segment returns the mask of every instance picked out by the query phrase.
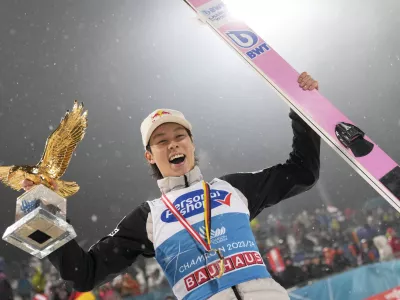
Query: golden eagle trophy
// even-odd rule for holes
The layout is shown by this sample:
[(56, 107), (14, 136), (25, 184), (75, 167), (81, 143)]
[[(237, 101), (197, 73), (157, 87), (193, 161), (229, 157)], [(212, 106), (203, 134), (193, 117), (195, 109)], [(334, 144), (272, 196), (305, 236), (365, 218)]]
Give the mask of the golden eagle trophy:
[(78, 144), (84, 137), (87, 126), (87, 111), (83, 111), (83, 105), (75, 101), (72, 110), (67, 112), (57, 129), (47, 138), (44, 152), (40, 161), (34, 166), (27, 165), (15, 166), (0, 166), (0, 179), (5, 185), (17, 190), (23, 189), (22, 182), (26, 179), (35, 183), (34, 187), (17, 198), (16, 209), (16, 222), (7, 228), (3, 236), (3, 240), (41, 259), (77, 236), (74, 229), (66, 220), (66, 198), (74, 194), (79, 190), (79, 186), (74, 182), (68, 182), (60, 179), (66, 171), (72, 156)]

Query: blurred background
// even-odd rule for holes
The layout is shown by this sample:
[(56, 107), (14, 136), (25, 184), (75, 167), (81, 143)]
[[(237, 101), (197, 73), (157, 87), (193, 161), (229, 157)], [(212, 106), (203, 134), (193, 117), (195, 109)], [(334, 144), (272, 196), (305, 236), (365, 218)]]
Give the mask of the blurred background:
[[(181, 110), (191, 122), (201, 169), (207, 181), (230, 172), (254, 171), (285, 161), (291, 149), (292, 135), (287, 105), (279, 98), (269, 85), (232, 51), (210, 28), (199, 21), (194, 13), (183, 1), (141, 0), (131, 1), (77, 0), (31, 2), (14, 0), (0, 2), (0, 165), (35, 164), (39, 161), (47, 138), (76, 99), (83, 101), (89, 112), (88, 131), (73, 157), (64, 179), (78, 182), (81, 188), (78, 194), (68, 199), (68, 215), (78, 235), (77, 241), (86, 249), (102, 237), (110, 233), (125, 214), (141, 203), (159, 196), (157, 186), (144, 159), (139, 127), (143, 119), (156, 108), (171, 108)], [(395, 0), (377, 1), (279, 1), (232, 0), (227, 2), (238, 16), (242, 18), (299, 72), (306, 71), (319, 81), (321, 93), (361, 128), (396, 161), (400, 162), (399, 106), (400, 76), (400, 41), (397, 30), (400, 26), (400, 2)], [(321, 152), (321, 175), (318, 184), (310, 191), (265, 210), (253, 223), (253, 228), (268, 266), (270, 251), (279, 251), (284, 267), (293, 265), (300, 275), (282, 276), (283, 270), (272, 270), (283, 285), (288, 288), (308, 283), (347, 269), (381, 261), (374, 237), (383, 236), (394, 243), (400, 215), (390, 206), (323, 141)], [(3, 270), (15, 288), (22, 277), (31, 283), (35, 274), (42, 274), (49, 297), (56, 297), (50, 291), (51, 281), (58, 282), (68, 294), (72, 291), (62, 284), (46, 260), (39, 262), (1, 239), (0, 248)], [(164, 277), (152, 260), (142, 260), (132, 268), (128, 280), (121, 275), (113, 285), (116, 290), (127, 280), (137, 282), (135, 293), (146, 294), (166, 288), (159, 298), (169, 293)], [(0, 185), (0, 229), (2, 233), (14, 222), (15, 200), (21, 193)], [(339, 269), (326, 259), (327, 254), (346, 258)], [(306, 271), (308, 264), (322, 265), (321, 271)]]

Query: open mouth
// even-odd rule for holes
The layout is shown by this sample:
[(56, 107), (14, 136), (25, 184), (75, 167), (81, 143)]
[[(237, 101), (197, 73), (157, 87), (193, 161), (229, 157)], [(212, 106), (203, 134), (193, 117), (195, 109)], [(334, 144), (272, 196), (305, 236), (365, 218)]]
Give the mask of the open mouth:
[(185, 155), (183, 154), (175, 154), (177, 155), (173, 155), (170, 159), (169, 162), (173, 164), (179, 164), (183, 163), (185, 159)]

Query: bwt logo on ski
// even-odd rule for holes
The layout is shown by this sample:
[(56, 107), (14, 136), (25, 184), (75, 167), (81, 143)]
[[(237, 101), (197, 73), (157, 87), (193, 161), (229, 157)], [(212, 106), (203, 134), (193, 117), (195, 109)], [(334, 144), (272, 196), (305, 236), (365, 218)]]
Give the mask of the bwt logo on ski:
[(201, 11), (210, 21), (215, 22), (221, 21), (227, 17), (227, 11), (224, 3), (219, 3), (216, 5), (214, 5), (210, 7), (207, 7), (201, 10)]
[[(258, 43), (259, 39), (255, 33), (251, 31), (237, 30), (232, 30), (234, 31), (230, 31), (226, 32), (227, 36), (237, 45), (242, 48), (244, 48), (248, 49), (253, 47)], [(246, 54), (250, 59), (253, 59), (261, 55), (266, 51), (270, 50), (270, 49), (266, 43), (264, 43), (260, 45), (251, 50), (247, 51)]]
[(220, 4), (216, 5), (210, 7), (206, 9), (203, 9), (202, 12), (204, 15), (209, 16), (213, 14), (217, 13), (225, 9), (225, 4), (223, 3), (218, 3)]
[(239, 31), (233, 30), (235, 31), (230, 31), (226, 33), (234, 43), (236, 43), (239, 47), (244, 48), (250, 48), (257, 44), (258, 40), (258, 38), (256, 34), (250, 31)]
[[(204, 212), (204, 194), (202, 189), (182, 195), (175, 200), (173, 204), (180, 213), (186, 218), (199, 214)], [(221, 190), (210, 190), (211, 200), (211, 210), (222, 205), (222, 204), (230, 206), (231, 193)], [(161, 214), (161, 220), (167, 223), (176, 222), (177, 220), (173, 214), (172, 214), (168, 208)]]

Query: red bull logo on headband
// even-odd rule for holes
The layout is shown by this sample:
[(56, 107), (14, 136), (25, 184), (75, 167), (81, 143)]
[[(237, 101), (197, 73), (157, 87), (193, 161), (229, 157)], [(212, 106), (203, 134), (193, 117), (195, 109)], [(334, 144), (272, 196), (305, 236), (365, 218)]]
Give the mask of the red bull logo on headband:
[(156, 120), (164, 115), (171, 115), (171, 113), (167, 111), (162, 110), (158, 110), (152, 117), (152, 122), (156, 121)]

